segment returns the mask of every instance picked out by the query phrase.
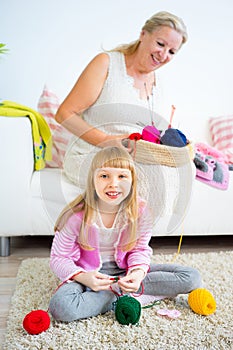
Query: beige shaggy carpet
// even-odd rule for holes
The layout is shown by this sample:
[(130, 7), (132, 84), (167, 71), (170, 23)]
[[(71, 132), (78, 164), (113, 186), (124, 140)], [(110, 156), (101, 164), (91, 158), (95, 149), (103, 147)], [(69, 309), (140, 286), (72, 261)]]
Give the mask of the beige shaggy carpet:
[[(181, 254), (176, 258), (176, 263), (193, 266), (201, 271), (205, 287), (214, 295), (217, 305), (217, 309), (215, 313), (209, 316), (197, 315), (189, 308), (186, 295), (180, 295), (174, 300), (163, 300), (160, 304), (147, 309), (143, 308), (139, 326), (122, 326), (116, 321), (114, 312), (112, 312), (85, 320), (73, 322), (69, 324), (52, 321), (49, 330), (38, 335), (28, 335), (22, 327), (23, 317), (33, 309), (47, 309), (50, 297), (58, 282), (49, 269), (48, 259), (42, 258), (36, 258), (24, 260), (19, 269), (16, 290), (12, 298), (12, 305), (9, 316), (7, 333), (4, 348), (6, 350), (28, 349), (33, 350), (41, 349), (46, 350), (62, 350), (97, 349), (101, 350), (110, 349), (123, 349), (136, 350), (140, 349), (155, 350), (170, 350), (174, 349), (181, 350), (193, 349), (198, 350), (212, 349), (221, 350), (233, 349), (233, 310), (232, 305), (233, 291), (232, 287), (233, 263), (233, 251), (216, 253)], [(179, 309), (181, 313), (180, 317), (172, 320), (156, 314), (159, 308)], [(153, 257), (153, 261), (160, 262), (172, 262), (173, 255), (158, 255)]]

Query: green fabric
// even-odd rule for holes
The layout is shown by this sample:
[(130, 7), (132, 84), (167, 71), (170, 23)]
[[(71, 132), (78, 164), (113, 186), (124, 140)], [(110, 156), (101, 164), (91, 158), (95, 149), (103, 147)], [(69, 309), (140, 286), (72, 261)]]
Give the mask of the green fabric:
[(32, 133), (34, 148), (34, 159), (35, 161), (34, 166), (35, 170), (42, 170), (45, 166), (45, 160), (52, 160), (52, 137), (50, 129), (47, 123), (42, 115), (36, 111), (26, 106), (10, 101), (4, 100), (0, 105), (0, 115), (10, 117), (22, 117), (24, 116), (30, 118), (32, 126)]

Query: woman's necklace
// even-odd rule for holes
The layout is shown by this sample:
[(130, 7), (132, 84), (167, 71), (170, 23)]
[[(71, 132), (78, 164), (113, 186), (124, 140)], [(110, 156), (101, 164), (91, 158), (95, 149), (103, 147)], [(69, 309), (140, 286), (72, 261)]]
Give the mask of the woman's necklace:
[[(148, 83), (144, 82), (144, 86), (146, 94), (147, 104), (148, 102), (148, 108), (150, 112), (151, 125), (154, 126), (153, 111), (154, 113), (154, 94), (155, 80), (155, 76), (154, 78), (154, 82), (152, 84), (152, 88), (151, 93), (149, 96), (148, 87), (147, 89), (147, 84)], [(150, 97), (151, 95), (151, 104), (150, 101)]]

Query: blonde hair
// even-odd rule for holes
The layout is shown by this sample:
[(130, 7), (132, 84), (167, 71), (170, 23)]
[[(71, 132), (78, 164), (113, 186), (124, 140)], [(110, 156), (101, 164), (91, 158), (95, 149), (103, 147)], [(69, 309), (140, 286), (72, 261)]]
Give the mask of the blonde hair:
[[(182, 35), (182, 44), (183, 44), (187, 41), (188, 37), (187, 30), (185, 25), (182, 19), (175, 15), (171, 13), (164, 11), (162, 11), (155, 14), (150, 18), (146, 21), (142, 29), (150, 33), (154, 32), (157, 29), (162, 26), (167, 26), (175, 30)], [(140, 40), (138, 38), (137, 40), (132, 42), (128, 44), (123, 44), (118, 46), (111, 51), (117, 51), (122, 53), (126, 55), (131, 55), (136, 52), (140, 44)]]
[(69, 217), (78, 212), (83, 211), (84, 213), (79, 236), (78, 240), (83, 249), (89, 250), (93, 249), (88, 242), (88, 231), (87, 227), (93, 222), (96, 216), (97, 201), (98, 199), (95, 189), (94, 182), (94, 174), (96, 169), (104, 167), (108, 167), (129, 169), (131, 171), (132, 181), (131, 191), (124, 201), (124, 210), (128, 218), (129, 230), (130, 234), (129, 235), (127, 244), (122, 249), (123, 251), (127, 251), (133, 248), (136, 242), (137, 236), (138, 201), (137, 198), (137, 180), (135, 166), (133, 160), (127, 151), (122, 148), (116, 147), (106, 147), (98, 152), (94, 157), (91, 164), (88, 175), (86, 191), (65, 207), (57, 219), (54, 229), (55, 231), (59, 231), (63, 228)]

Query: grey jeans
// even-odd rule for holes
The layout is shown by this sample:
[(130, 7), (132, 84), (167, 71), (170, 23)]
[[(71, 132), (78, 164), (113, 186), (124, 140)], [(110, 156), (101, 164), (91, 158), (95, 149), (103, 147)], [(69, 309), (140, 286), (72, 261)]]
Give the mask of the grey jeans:
[[(113, 303), (117, 298), (115, 294), (111, 291), (103, 291), (95, 292), (91, 290), (83, 285), (76, 282), (66, 283), (59, 288), (51, 298), (49, 306), (49, 310), (54, 319), (69, 322), (102, 314), (113, 309)], [(148, 273), (143, 281), (144, 289), (144, 294), (149, 295), (173, 297), (179, 294), (186, 294), (202, 286), (201, 277), (199, 271), (193, 268), (174, 264), (152, 264)], [(112, 268), (108, 271), (102, 268), (101, 272), (112, 275)], [(124, 275), (126, 271), (118, 270), (118, 275)], [(114, 275), (117, 275), (116, 269)]]

